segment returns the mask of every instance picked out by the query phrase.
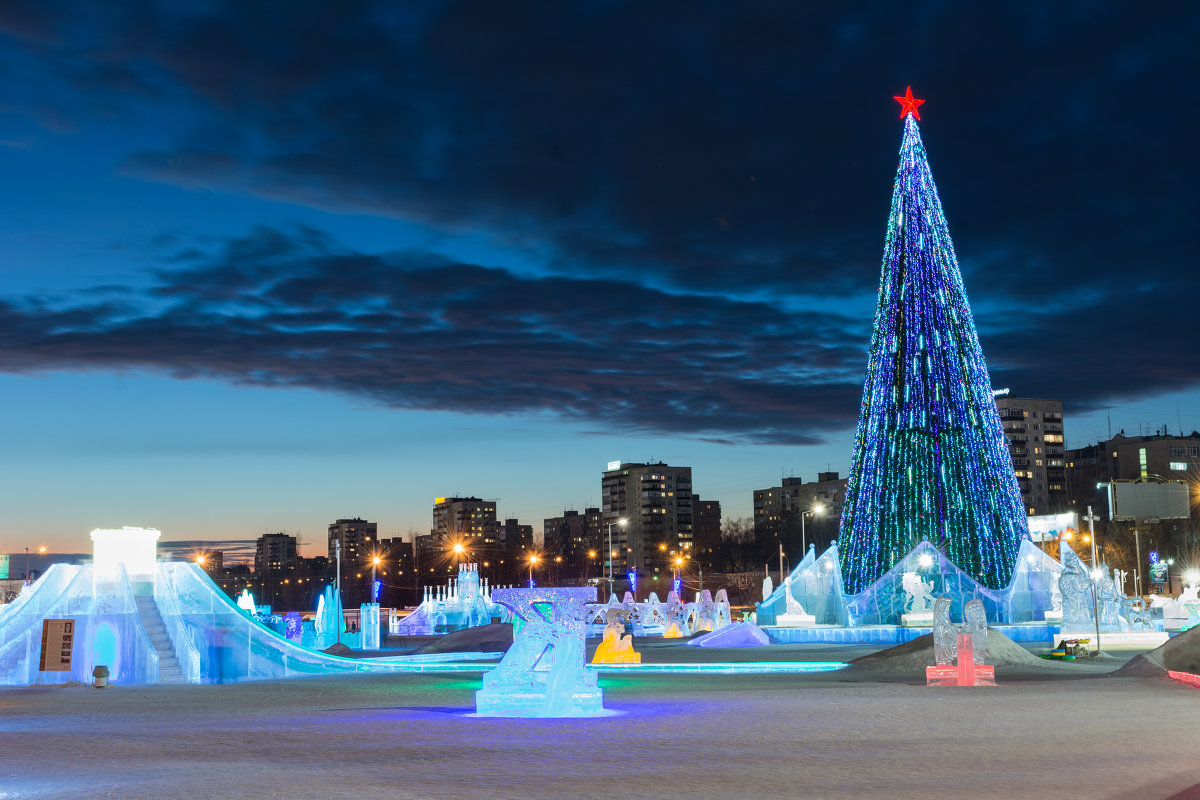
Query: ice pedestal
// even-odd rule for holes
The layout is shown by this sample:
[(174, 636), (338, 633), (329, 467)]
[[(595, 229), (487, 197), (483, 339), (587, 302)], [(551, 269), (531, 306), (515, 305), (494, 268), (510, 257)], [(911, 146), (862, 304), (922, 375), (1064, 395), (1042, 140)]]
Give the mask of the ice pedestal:
[(977, 664), (973, 648), (973, 635), (968, 632), (960, 632), (957, 637), (957, 663), (953, 665), (942, 665), (927, 667), (927, 685), (934, 686), (995, 686), (994, 666)]
[(970, 600), (964, 610), (965, 622), (959, 626), (950, 620), (952, 600), (946, 597), (937, 598), (934, 609), (934, 644), (935, 666), (927, 667), (927, 685), (960, 686), (994, 685), (994, 667), (984, 664), (986, 652), (987, 632), (986, 610), (980, 600)]
[(380, 650), (380, 605), (376, 603), (360, 604), (360, 610), (361, 650)]
[(483, 677), (483, 688), (476, 693), (476, 711), (482, 716), (525, 717), (586, 717), (603, 715), (602, 690), (598, 687), (596, 674), (587, 670), (585, 662), (586, 603), (596, 600), (596, 587), (495, 589), (492, 600), (510, 609), (522, 621), (512, 645), (496, 669)]
[(809, 627), (816, 624), (815, 615), (808, 614), (793, 593), (792, 579), (789, 575), (784, 582), (784, 590), (786, 610), (783, 614), (779, 614), (776, 619), (776, 625), (787, 627)]

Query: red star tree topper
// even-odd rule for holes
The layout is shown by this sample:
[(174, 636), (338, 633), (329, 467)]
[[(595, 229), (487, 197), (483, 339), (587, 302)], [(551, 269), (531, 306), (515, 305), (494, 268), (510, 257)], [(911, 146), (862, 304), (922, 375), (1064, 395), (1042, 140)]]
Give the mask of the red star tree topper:
[(901, 105), (901, 110), (900, 117), (904, 118), (908, 113), (912, 113), (916, 120), (920, 121), (920, 116), (917, 108), (926, 101), (922, 99), (915, 99), (912, 94), (911, 90), (911, 86), (907, 87), (905, 96), (894, 96), (894, 100), (898, 101)]

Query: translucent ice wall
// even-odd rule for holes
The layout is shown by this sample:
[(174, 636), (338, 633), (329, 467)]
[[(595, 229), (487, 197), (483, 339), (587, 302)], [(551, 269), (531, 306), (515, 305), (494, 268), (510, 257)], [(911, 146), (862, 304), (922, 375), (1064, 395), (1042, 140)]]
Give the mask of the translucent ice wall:
[(977, 598), (983, 603), (988, 621), (995, 623), (1045, 622), (1045, 611), (1061, 608), (1059, 581), (1063, 566), (1027, 540), (1023, 540), (1012, 581), (1002, 590), (992, 590), (982, 586), (949, 560), (928, 541), (923, 541), (876, 582), (857, 595), (844, 594), (836, 544), (816, 558), (811, 550), (795, 569), (757, 609), (758, 624), (773, 625), (786, 608), (785, 592), (789, 591), (819, 625), (899, 625), (909, 596), (903, 585), (904, 572), (912, 572), (927, 585), (933, 598), (944, 596), (952, 599), (951, 614), (962, 619), (966, 603)]
[(908, 594), (903, 585), (903, 577), (906, 572), (914, 572), (921, 581), (931, 585), (930, 596), (935, 597), (947, 596), (952, 600), (951, 614), (962, 619), (967, 601), (978, 599), (983, 603), (989, 621), (1003, 623), (1003, 590), (998, 592), (987, 589), (967, 575), (947, 558), (928, 541), (923, 540), (913, 550), (890, 569), (878, 580), (858, 595), (845, 598), (849, 625), (898, 625), (905, 611)]
[[(152, 683), (158, 681), (158, 657), (143, 627), (127, 575), (121, 565), (114, 575), (96, 576), (92, 566), (54, 565), (0, 617), (0, 683), (7, 685), (50, 684), (72, 681), (91, 683), (93, 666), (109, 666), (111, 681), (128, 683)], [(76, 620), (70, 672), (39, 672), (42, 620), (66, 618)]]
[(1047, 611), (1061, 610), (1061, 596), (1059, 588), (1059, 579), (1063, 569), (1062, 564), (1039, 548), (1031, 541), (1027, 539), (1022, 541), (1015, 567), (1012, 581), (1005, 591), (1006, 614), (1008, 623), (1043, 622)]
[(790, 591), (792, 595), (808, 613), (815, 617), (816, 624), (835, 625), (846, 625), (843, 588), (837, 547), (835, 543), (818, 557), (812, 548), (793, 571), (759, 607), (757, 612), (759, 624), (774, 625), (777, 616), (785, 613), (787, 606), (785, 592)]
[[(132, 584), (122, 563), (97, 575), (91, 566), (55, 565), (0, 613), (0, 685), (27, 685), (35, 683), (91, 682), (93, 666), (106, 665), (113, 684), (147, 684), (159, 682), (159, 652), (150, 640), (142, 618), (156, 626), (160, 616), (170, 643), (163, 650), (178, 657), (185, 682), (230, 682), (361, 671), (391, 671), (410, 668), (412, 662), (429, 660), (428, 655), (359, 660), (342, 658), (306, 649), (248, 617), (196, 564), (169, 562), (157, 564), (149, 575), (139, 574)], [(71, 671), (39, 673), (42, 621), (48, 618), (75, 619)], [(470, 658), (470, 654), (457, 654), (456, 659)]]

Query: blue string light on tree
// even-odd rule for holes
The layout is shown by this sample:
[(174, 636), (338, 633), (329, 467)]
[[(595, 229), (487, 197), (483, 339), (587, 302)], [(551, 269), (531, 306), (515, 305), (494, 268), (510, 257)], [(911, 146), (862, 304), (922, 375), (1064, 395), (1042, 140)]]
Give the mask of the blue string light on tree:
[(920, 136), (917, 107), (925, 101), (913, 98), (910, 87), (900, 101), (905, 126), (886, 237), (878, 302), (838, 544), (847, 592), (858, 592), (872, 584), (923, 539), (928, 539), (958, 566), (988, 587), (1000, 588), (1010, 581), (1021, 537), (1028, 535), (1025, 513), (947, 225)]

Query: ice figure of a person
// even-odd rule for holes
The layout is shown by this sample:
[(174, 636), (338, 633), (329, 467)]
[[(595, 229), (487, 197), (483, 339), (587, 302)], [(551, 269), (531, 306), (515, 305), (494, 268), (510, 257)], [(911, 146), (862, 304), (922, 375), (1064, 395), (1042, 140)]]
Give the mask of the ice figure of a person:
[(789, 576), (785, 581), (786, 613), (790, 616), (794, 615), (798, 616), (807, 614), (801, 603), (795, 597), (793, 594), (791, 577)]
[(770, 597), (774, 590), (774, 585), (771, 577), (768, 574), (764, 579), (762, 586), (762, 600), (764, 602)]
[(1062, 600), (1063, 630), (1083, 630), (1093, 621), (1091, 590), (1092, 584), (1090, 576), (1078, 557), (1071, 557), (1071, 553), (1066, 553), (1063, 562), (1064, 568), (1059, 578), (1059, 587)]
[(914, 572), (905, 572), (902, 577), (902, 587), (907, 595), (905, 606), (905, 610), (910, 613), (918, 614), (930, 611), (933, 605), (932, 588), (932, 583), (924, 581)]

